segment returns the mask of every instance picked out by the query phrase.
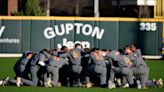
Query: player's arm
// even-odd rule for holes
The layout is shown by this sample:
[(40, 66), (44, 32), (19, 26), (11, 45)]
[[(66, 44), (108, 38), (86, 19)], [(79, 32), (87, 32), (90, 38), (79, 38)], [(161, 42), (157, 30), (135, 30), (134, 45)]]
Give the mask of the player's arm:
[(45, 63), (46, 58), (42, 53), (41, 55), (40, 53), (39, 58), (38, 64), (42, 66), (43, 66), (47, 65)]

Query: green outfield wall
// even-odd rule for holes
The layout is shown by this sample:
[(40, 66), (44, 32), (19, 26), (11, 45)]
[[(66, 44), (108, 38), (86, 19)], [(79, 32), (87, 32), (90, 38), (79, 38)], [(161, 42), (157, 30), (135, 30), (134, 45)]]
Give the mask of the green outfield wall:
[(76, 43), (81, 43), (85, 49), (86, 48), (98, 47), (102, 49), (112, 49), (110, 50), (122, 48), (126, 45), (128, 44), (135, 43), (140, 47), (144, 55), (158, 55), (161, 53), (159, 49), (162, 47), (162, 38), (163, 24), (163, 20), (161, 19), (149, 19), (127, 18), (95, 18), (91, 17), (87, 18), (81, 17), (9, 17), (3, 16), (1, 17), (0, 18), (0, 53), (20, 53), (24, 51), (29, 50), (37, 51), (46, 48), (50, 49), (59, 48), (63, 45), (65, 45), (71, 48)]

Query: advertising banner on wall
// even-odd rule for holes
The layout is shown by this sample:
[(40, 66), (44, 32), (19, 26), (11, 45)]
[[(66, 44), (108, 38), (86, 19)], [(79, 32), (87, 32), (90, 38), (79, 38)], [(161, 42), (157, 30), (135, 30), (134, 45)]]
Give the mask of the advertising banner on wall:
[(79, 43), (82, 44), (83, 48), (90, 48), (97, 47), (101, 49), (109, 49), (113, 50), (122, 48), (126, 45), (133, 43), (135, 43), (140, 47), (144, 54), (151, 55), (156, 55), (160, 54), (159, 48), (161, 48), (162, 38), (162, 34), (163, 22), (156, 19), (138, 20), (134, 18), (129, 18), (124, 19), (118, 18), (112, 19), (114, 18), (101, 18), (97, 19), (91, 18), (93, 19), (87, 18), (80, 18), (74, 19), (76, 18), (71, 18), (67, 19), (67, 17), (50, 19), (49, 18), (45, 19), (40, 18), (34, 19), (36, 18), (30, 18), (16, 19), (13, 17), (15, 19), (8, 19), (6, 18), (0, 19), (0, 52), (3, 53), (20, 53), (27, 50), (38, 51), (44, 48), (51, 49), (57, 48), (61, 48), (62, 46), (66, 46), (70, 48), (73, 48), (75, 43)]
[(0, 51), (3, 52), (9, 52), (13, 53), (17, 52), (21, 52), (21, 27), (20, 22), (22, 21), (8, 20), (6, 21), (1, 21), (0, 32), (0, 47), (1, 47)]

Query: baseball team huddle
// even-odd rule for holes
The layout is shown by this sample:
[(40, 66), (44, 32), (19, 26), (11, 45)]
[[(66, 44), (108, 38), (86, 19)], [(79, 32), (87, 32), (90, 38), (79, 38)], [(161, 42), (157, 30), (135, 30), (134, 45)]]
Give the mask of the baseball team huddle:
[(34, 86), (57, 87), (65, 86), (74, 87), (83, 87), (90, 88), (93, 86), (100, 86), (100, 87), (112, 89), (118, 87), (127, 88), (131, 88), (146, 89), (151, 86), (156, 87), (162, 87), (163, 85), (163, 81), (161, 78), (157, 79), (148, 80), (149, 74), (149, 68), (142, 57), (141, 51), (137, 47), (135, 44), (133, 44), (125, 46), (123, 50), (119, 49), (120, 50), (111, 50), (105, 49), (101, 50), (97, 48), (93, 48), (91, 49), (87, 48), (83, 49), (81, 44), (76, 43), (78, 44), (75, 44), (74, 48), (70, 49), (68, 47), (64, 46), (63, 45), (61, 49), (55, 49), (51, 50), (45, 49), (42, 50), (37, 52), (29, 51), (25, 51), (19, 59), (15, 64), (14, 66), (15, 78), (13, 79), (7, 77), (3, 80), (0, 80), (0, 85), (15, 85), (19, 87), (24, 85), (27, 86)]

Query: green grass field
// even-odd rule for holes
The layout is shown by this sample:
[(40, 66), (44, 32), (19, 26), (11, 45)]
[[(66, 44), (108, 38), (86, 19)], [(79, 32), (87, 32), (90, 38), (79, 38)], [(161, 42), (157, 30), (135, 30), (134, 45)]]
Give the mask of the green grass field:
[[(94, 87), (89, 89), (85, 88), (79, 88), (69, 87), (53, 88), (37, 87), (22, 86), (18, 88), (19, 87), (13, 86), (5, 85), (7, 86), (0, 86), (0, 92), (46, 92), (44, 91), (51, 92), (164, 92), (164, 87), (160, 88), (157, 88), (151, 87), (147, 90), (139, 90), (135, 88), (128, 88), (122, 89), (124, 88), (118, 88), (110, 90), (106, 88)], [(17, 59), (18, 58), (0, 58), (0, 79), (3, 79), (7, 76), (11, 76), (9, 77), (12, 78), (14, 77), (13, 66)], [(163, 78), (164, 80), (164, 61), (162, 60), (146, 60), (147, 63), (150, 69), (150, 72), (149, 79), (156, 78)]]

